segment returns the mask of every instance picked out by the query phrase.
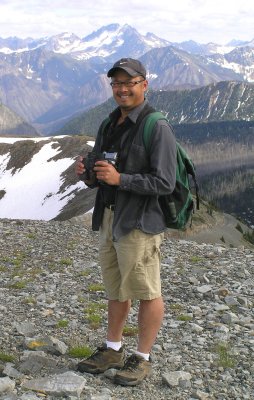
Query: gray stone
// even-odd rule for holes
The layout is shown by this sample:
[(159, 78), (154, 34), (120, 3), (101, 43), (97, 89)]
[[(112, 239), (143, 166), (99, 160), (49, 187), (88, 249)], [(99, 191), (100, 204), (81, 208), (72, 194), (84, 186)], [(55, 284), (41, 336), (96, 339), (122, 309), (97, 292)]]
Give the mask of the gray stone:
[(230, 325), (230, 324), (234, 324), (239, 322), (239, 319), (237, 315), (233, 313), (226, 313), (224, 314), (223, 314), (221, 318), (223, 323)]
[(5, 368), (3, 370), (3, 374), (4, 374), (10, 377), (11, 378), (21, 378), (23, 376), (18, 370), (14, 368), (12, 363), (6, 363)]
[(11, 393), (9, 394), (5, 393), (5, 394), (1, 396), (0, 394), (0, 400), (20, 400), (15, 393)]
[(239, 305), (239, 303), (235, 297), (231, 296), (226, 296), (224, 299), (225, 303), (229, 306), (232, 306)]
[(197, 291), (202, 294), (207, 294), (205, 293), (211, 292), (212, 288), (210, 285), (202, 285), (204, 286), (197, 287)]
[(59, 397), (67, 395), (76, 396), (80, 396), (86, 384), (86, 380), (82, 377), (73, 372), (67, 372), (62, 374), (50, 376), (43, 378), (34, 379), (23, 383), (23, 387), (35, 391), (41, 391), (46, 393), (52, 395)]
[(195, 399), (203, 400), (207, 400), (211, 399), (212, 400), (209, 395), (209, 394), (200, 390), (196, 390), (192, 395)]
[(191, 374), (187, 372), (183, 371), (172, 371), (174, 372), (164, 373), (163, 372), (162, 378), (163, 382), (165, 382), (168, 386), (173, 387), (178, 386), (180, 381), (189, 381), (191, 378)]
[(13, 391), (15, 387), (15, 381), (12, 380), (8, 377), (2, 377), (4, 378), (0, 378), (0, 394), (2, 393), (9, 392)]
[(215, 311), (225, 311), (230, 309), (228, 305), (222, 304), (216, 304), (214, 307)]
[(14, 322), (13, 326), (17, 331), (20, 334), (28, 337), (32, 337), (35, 333), (36, 332), (36, 328), (35, 328), (34, 324), (30, 323), (31, 322), (26, 322), (20, 323)]
[(68, 349), (68, 346), (63, 342), (59, 340), (58, 339), (51, 336), (50, 338), (52, 341), (53, 345), (57, 352), (58, 352), (63, 355), (64, 353), (65, 355)]
[(249, 300), (245, 297), (239, 296), (238, 295), (237, 300), (241, 305), (245, 307), (249, 307)]
[(21, 400), (42, 400), (42, 398), (37, 396), (35, 393), (31, 392), (27, 392), (23, 394), (22, 395), (20, 399)]
[(113, 380), (117, 372), (117, 370), (113, 368), (111, 368), (109, 369), (104, 372), (104, 376), (105, 376), (109, 379)]
[(202, 332), (202, 331), (205, 329), (200, 326), (200, 325), (193, 323), (189, 323), (189, 327), (190, 326), (192, 331), (198, 333)]
[(44, 336), (36, 336), (38, 337), (31, 338), (27, 338), (25, 342), (25, 346), (26, 345), (28, 349), (36, 351), (43, 351), (56, 355), (65, 354), (68, 348), (65, 343), (64, 343), (57, 339), (51, 336), (50, 337)]
[(199, 280), (195, 277), (189, 277), (189, 282), (192, 284), (197, 286), (199, 284)]
[(161, 345), (157, 344), (156, 343), (153, 347), (153, 351), (156, 353), (160, 353), (162, 350), (162, 349)]
[(25, 374), (33, 374), (38, 373), (43, 369), (47, 369), (48, 371), (52, 371), (56, 368), (57, 364), (56, 360), (46, 355), (37, 354), (37, 351), (36, 353), (30, 354), (28, 356), (20, 365), (18, 370)]

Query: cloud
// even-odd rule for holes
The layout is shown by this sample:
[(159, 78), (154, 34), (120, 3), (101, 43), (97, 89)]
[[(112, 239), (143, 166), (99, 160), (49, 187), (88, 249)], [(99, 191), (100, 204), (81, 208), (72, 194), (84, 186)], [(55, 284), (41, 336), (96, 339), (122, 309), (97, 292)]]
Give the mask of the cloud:
[(84, 1), (78, 0), (43, 0), (29, 0), (22, 2), (15, 0), (1, 0), (0, 9), (0, 37), (13, 36), (25, 37), (29, 36), (36, 37), (49, 36), (66, 31), (75, 33), (82, 38), (105, 25), (116, 23), (123, 25), (127, 23), (143, 34), (151, 32), (170, 41), (180, 41), (192, 39), (201, 42), (207, 42), (212, 41), (220, 43), (226, 42), (234, 38), (245, 40), (251, 40), (254, 36), (253, 30), (254, 22), (254, 9), (252, 4), (253, 0), (202, 0), (184, 0), (167, 3), (163, 0), (130, 0), (124, 5), (118, 0), (88, 0)]

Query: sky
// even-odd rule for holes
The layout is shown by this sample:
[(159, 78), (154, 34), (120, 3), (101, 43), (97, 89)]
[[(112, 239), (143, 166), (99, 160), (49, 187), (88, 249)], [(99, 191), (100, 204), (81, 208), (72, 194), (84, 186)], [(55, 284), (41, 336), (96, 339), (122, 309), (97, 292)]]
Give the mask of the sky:
[(172, 42), (179, 42), (187, 40), (194, 40), (200, 43), (214, 42), (220, 44), (225, 44), (234, 39), (249, 41), (254, 38), (254, 9), (253, 0), (180, 0), (176, 1), (164, 0), (131, 0), (124, 2), (117, 0), (30, 0), (23, 1), (16, 0), (0, 0), (0, 37), (5, 38), (11, 36), (16, 36), (21, 38), (30, 37), (36, 38), (55, 35), (64, 32), (71, 32), (82, 38), (104, 26), (115, 22), (121, 25), (127, 24), (136, 29), (139, 33), (144, 34), (151, 32), (162, 38)]
[[(61, 173), (74, 163), (74, 159), (68, 158), (59, 159), (55, 161), (51, 159), (61, 150), (53, 145), (58, 142), (51, 141), (43, 146), (38, 153), (33, 156), (32, 160), (21, 169), (16, 170), (14, 175), (12, 170), (6, 169), (10, 158), (10, 152), (0, 156), (0, 190), (5, 190), (6, 194), (0, 199), (0, 218), (21, 219), (49, 220), (57, 216), (66, 203), (74, 196), (73, 191), (83, 189), (87, 186), (80, 180), (77, 184), (69, 186), (65, 191), (64, 195), (57, 192), (62, 183)], [(19, 140), (25, 140), (17, 138), (4, 138), (0, 137), (0, 143), (14, 143)], [(49, 138), (34, 138), (33, 141), (43, 141)], [(89, 141), (86, 143), (93, 147), (94, 141)]]

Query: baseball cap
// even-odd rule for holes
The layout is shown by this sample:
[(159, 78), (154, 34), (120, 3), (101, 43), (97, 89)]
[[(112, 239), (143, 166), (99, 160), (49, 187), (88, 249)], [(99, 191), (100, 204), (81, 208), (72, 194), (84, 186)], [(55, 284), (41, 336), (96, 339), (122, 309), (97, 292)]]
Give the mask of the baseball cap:
[(114, 64), (112, 68), (108, 71), (107, 75), (108, 77), (112, 77), (116, 71), (116, 70), (121, 69), (128, 73), (130, 76), (134, 77), (142, 75), (146, 80), (146, 72), (145, 68), (140, 61), (135, 59), (129, 58), (122, 58)]

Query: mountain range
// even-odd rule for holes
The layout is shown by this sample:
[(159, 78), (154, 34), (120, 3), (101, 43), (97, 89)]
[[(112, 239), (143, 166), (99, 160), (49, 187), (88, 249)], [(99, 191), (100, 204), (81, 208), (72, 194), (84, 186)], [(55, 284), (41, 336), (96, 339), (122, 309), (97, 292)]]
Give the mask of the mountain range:
[[(153, 90), (149, 91), (147, 97), (151, 105), (156, 109), (161, 111), (173, 125), (192, 124), (205, 124), (213, 122), (236, 121), (246, 121), (246, 127), (248, 121), (254, 121), (254, 84), (242, 82), (223, 81), (195, 89), (181, 90), (161, 90), (157, 91)], [(89, 110), (85, 111), (65, 124), (57, 133), (58, 135), (73, 134), (83, 134), (96, 136), (100, 124), (116, 106), (112, 97), (105, 102)], [(250, 135), (254, 131), (250, 129)], [(214, 133), (211, 132), (211, 139)]]
[(159, 38), (150, 32), (145, 35), (139, 34), (135, 29), (128, 25), (112, 24), (101, 28), (82, 39), (73, 34), (64, 33), (51, 37), (36, 39), (29, 38), (25, 39), (14, 38), (0, 39), (0, 101), (30, 124), (42, 135), (52, 134), (58, 130), (73, 117), (102, 103), (111, 97), (112, 92), (106, 74), (113, 62), (124, 56), (138, 58), (146, 65), (150, 87), (154, 90), (176, 90), (195, 89), (222, 81), (254, 82), (254, 40), (247, 42), (232, 42), (225, 46), (212, 43), (202, 44), (191, 41), (175, 43)]

